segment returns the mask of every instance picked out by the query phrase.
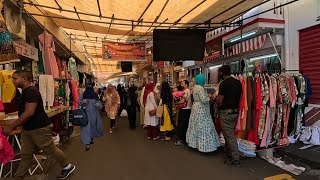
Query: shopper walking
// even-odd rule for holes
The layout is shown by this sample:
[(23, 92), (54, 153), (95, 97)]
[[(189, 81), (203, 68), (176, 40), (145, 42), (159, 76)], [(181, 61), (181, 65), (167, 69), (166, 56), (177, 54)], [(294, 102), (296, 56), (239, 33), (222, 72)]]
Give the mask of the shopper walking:
[(25, 71), (15, 71), (12, 76), (13, 82), (16, 87), (22, 89), (22, 94), (20, 97), (18, 107), (18, 114), (19, 118), (15, 120), (9, 125), (4, 127), (3, 134), (8, 135), (16, 128), (22, 125), (21, 140), (21, 159), (16, 175), (17, 179), (23, 179), (29, 168), (31, 168), (35, 146), (42, 150), (45, 154), (54, 158), (60, 165), (63, 169), (60, 176), (58, 176), (58, 179), (65, 179), (75, 170), (75, 166), (67, 162), (65, 155), (62, 151), (55, 146), (52, 137), (52, 129), (51, 122), (48, 117), (44, 109), (41, 95), (37, 88), (31, 85), (32, 79), (32, 73)]
[(136, 115), (137, 107), (137, 94), (136, 92), (137, 88), (133, 85), (130, 87), (129, 87), (127, 95), (127, 109), (129, 124), (130, 129), (135, 129), (136, 127), (136, 121), (137, 113)]
[(125, 92), (123, 87), (119, 84), (118, 83), (117, 88), (116, 90), (119, 96), (120, 100), (120, 106), (118, 110), (118, 116), (120, 116), (122, 112), (125, 108), (125, 104), (126, 105), (124, 100), (125, 98)]
[(110, 134), (112, 134), (116, 124), (116, 116), (120, 107), (120, 98), (118, 92), (116, 91), (114, 86), (111, 85), (113, 84), (109, 84), (107, 87), (107, 90), (103, 98), (103, 101), (105, 101), (105, 110), (107, 114), (107, 115), (110, 119)]
[(140, 108), (139, 108), (140, 124), (143, 128), (144, 127), (144, 123), (145, 109), (143, 101), (143, 98), (145, 89), (144, 85), (140, 87), (138, 91), (138, 100)]
[(164, 136), (164, 140), (170, 141), (172, 136), (172, 131), (174, 128), (172, 118), (173, 118), (172, 113), (172, 103), (173, 103), (172, 99), (172, 95), (171, 88), (168, 82), (163, 82), (161, 86), (161, 94), (160, 105), (164, 106), (163, 107), (163, 116), (160, 120), (160, 130), (163, 134)]
[(80, 97), (79, 105), (84, 106), (87, 114), (88, 121), (88, 125), (84, 127), (81, 127), (81, 132), (80, 130), (82, 143), (86, 146), (85, 150), (88, 151), (90, 150), (90, 145), (95, 143), (93, 141), (94, 137), (99, 137), (103, 136), (103, 127), (100, 114), (100, 109), (102, 109), (102, 104), (100, 100), (99, 99), (98, 94), (94, 91), (94, 87), (90, 84), (88, 84), (84, 92)]
[(204, 88), (205, 81), (205, 77), (201, 74), (196, 76), (196, 85), (193, 89), (193, 99), (194, 99), (191, 113), (189, 126), (187, 132), (186, 141), (190, 147), (198, 149), (201, 152), (212, 152), (216, 150), (220, 145), (219, 138), (214, 126), (213, 121), (210, 114), (210, 109), (209, 98)]
[(158, 119), (154, 113), (157, 107), (156, 101), (155, 100), (155, 96), (153, 92), (153, 83), (149, 83), (145, 85), (145, 90), (143, 98), (143, 101), (145, 108), (144, 124), (147, 126), (147, 138), (149, 139), (153, 138), (153, 140), (155, 140), (159, 139), (158, 130)]
[(225, 162), (225, 164), (237, 166), (240, 166), (240, 156), (239, 154), (237, 140), (234, 134), (239, 114), (239, 106), (240, 100), (242, 93), (242, 86), (240, 81), (232, 77), (231, 76), (231, 71), (229, 65), (223, 65), (219, 70), (220, 75), (223, 79), (219, 86), (218, 99), (218, 105), (221, 124), (222, 130), (225, 140), (225, 149), (228, 158)]
[(192, 102), (191, 101), (191, 92), (189, 88), (188, 89), (189, 83), (186, 79), (181, 82), (181, 86), (183, 89), (184, 94), (182, 99), (181, 102), (183, 103), (187, 102), (187, 106), (185, 108), (179, 109), (178, 122), (178, 136), (179, 140), (174, 144), (177, 145), (177, 146), (186, 144), (186, 133), (188, 129), (189, 122), (191, 111)]

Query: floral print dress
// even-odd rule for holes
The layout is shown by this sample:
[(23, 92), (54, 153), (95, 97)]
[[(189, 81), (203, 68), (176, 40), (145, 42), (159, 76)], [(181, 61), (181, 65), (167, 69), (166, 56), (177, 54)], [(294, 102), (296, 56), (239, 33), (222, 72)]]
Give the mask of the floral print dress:
[(219, 138), (214, 126), (212, 118), (210, 114), (210, 108), (209, 99), (203, 87), (196, 85), (193, 89), (193, 98), (194, 100), (191, 112), (189, 126), (187, 131), (186, 140), (188, 144), (191, 148), (195, 148), (202, 152), (212, 152), (216, 150), (220, 145)]

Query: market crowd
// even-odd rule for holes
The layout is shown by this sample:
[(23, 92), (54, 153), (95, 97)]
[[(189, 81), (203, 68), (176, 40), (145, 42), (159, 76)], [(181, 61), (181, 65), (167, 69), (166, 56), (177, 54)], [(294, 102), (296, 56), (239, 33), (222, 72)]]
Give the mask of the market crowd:
[[(88, 151), (95, 137), (99, 137), (103, 135), (103, 129), (100, 114), (100, 110), (105, 111), (110, 121), (109, 130), (110, 135), (116, 131), (117, 121), (117, 117), (121, 116), (128, 118), (129, 129), (135, 130), (137, 123), (146, 129), (146, 138), (150, 140), (160, 140), (169, 141), (177, 138), (173, 145), (180, 146), (186, 145), (201, 152), (212, 152), (217, 150), (221, 145), (220, 136), (225, 142), (225, 149), (227, 157), (226, 164), (240, 166), (237, 140), (235, 136), (235, 128), (238, 117), (239, 102), (241, 97), (242, 87), (240, 81), (231, 77), (230, 66), (222, 66), (219, 71), (222, 81), (219, 87), (219, 91), (212, 89), (208, 90), (204, 88), (206, 80), (202, 74), (197, 75), (191, 82), (184, 80), (173, 89), (168, 82), (156, 83), (145, 83), (142, 87), (137, 87), (133, 84), (125, 88), (120, 85), (116, 87), (111, 84), (102, 89), (95, 88), (93, 85), (88, 85), (86, 89), (80, 96), (79, 104), (85, 104), (89, 122), (87, 126), (81, 128), (81, 133), (82, 141), (86, 146), (86, 151)], [(216, 116), (220, 116), (220, 121), (216, 121)]]

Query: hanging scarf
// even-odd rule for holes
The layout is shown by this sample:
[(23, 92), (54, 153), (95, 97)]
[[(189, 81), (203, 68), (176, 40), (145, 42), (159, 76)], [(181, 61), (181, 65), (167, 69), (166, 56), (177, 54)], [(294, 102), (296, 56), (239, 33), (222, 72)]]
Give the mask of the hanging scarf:
[(153, 89), (154, 85), (153, 83), (149, 83), (145, 85), (145, 89), (143, 97), (143, 101), (144, 107), (146, 105), (147, 97), (152, 91), (153, 93)]
[(201, 86), (204, 87), (206, 79), (204, 75), (200, 74), (195, 77), (196, 83), (196, 84)]

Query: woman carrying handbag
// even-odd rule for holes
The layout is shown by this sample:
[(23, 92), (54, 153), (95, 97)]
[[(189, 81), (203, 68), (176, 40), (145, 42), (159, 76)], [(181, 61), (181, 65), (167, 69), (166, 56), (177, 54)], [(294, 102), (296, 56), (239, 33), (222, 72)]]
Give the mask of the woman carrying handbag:
[(145, 91), (143, 97), (143, 103), (145, 107), (145, 114), (144, 123), (147, 127), (147, 138), (150, 139), (156, 140), (159, 139), (158, 130), (158, 119), (156, 115), (157, 107), (156, 101), (155, 100), (155, 96), (153, 92), (153, 83), (149, 83), (145, 85)]

